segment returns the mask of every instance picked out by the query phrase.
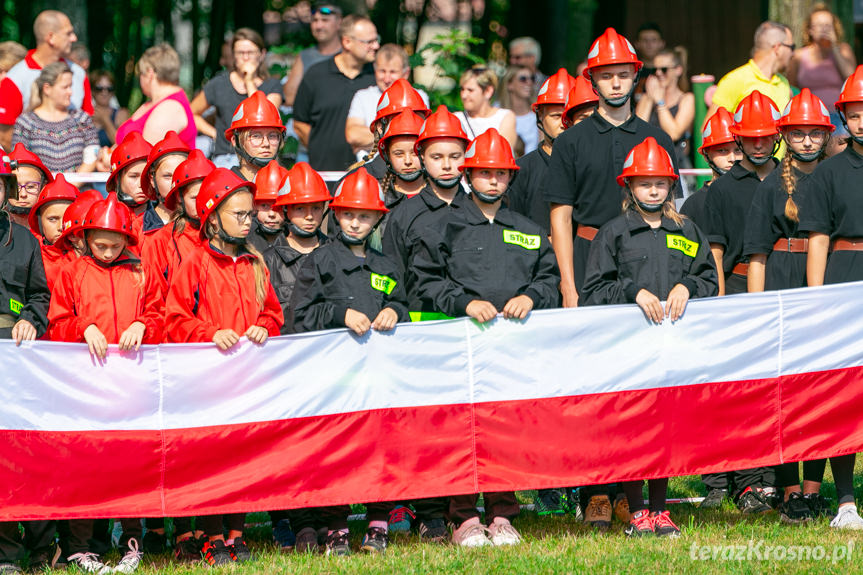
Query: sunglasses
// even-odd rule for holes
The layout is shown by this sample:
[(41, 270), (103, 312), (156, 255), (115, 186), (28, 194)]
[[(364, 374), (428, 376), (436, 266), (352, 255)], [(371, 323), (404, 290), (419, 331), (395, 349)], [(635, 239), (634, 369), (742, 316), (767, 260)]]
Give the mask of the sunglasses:
[(321, 7), (313, 8), (312, 12), (313, 16), (315, 14), (330, 15), (337, 14), (336, 10), (330, 7), (323, 6), (325, 7)]
[(520, 75), (515, 78), (520, 82), (525, 83), (531, 83), (535, 82), (535, 76), (531, 75)]
[(95, 86), (94, 91), (98, 92), (113, 93), (115, 90), (114, 86)]

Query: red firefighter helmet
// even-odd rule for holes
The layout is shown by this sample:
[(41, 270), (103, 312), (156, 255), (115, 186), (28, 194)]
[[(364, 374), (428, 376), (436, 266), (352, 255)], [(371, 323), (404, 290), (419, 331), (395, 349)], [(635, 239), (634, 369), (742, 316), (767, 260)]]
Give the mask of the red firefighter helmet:
[(648, 137), (630, 151), (624, 163), (622, 173), (616, 178), (619, 185), (624, 187), (626, 178), (641, 176), (658, 176), (667, 177), (677, 180), (678, 176), (675, 172), (671, 158), (667, 151), (652, 137)]
[(464, 131), (458, 118), (454, 114), (450, 113), (445, 105), (440, 105), (435, 112), (430, 115), (422, 124), (418, 138), (415, 144), (415, 150), (420, 154), (423, 143), (433, 139), (445, 138), (460, 139), (467, 145), (470, 140)]
[(620, 35), (612, 28), (608, 28), (601, 36), (594, 41), (588, 54), (587, 65), (583, 72), (585, 78), (590, 81), (592, 70), (604, 66), (620, 64), (630, 64), (635, 66), (636, 73), (642, 68), (643, 64), (638, 58), (635, 50), (631, 43), (624, 37)]
[(38, 156), (27, 149), (22, 142), (18, 142), (14, 147), (11, 153), (8, 154), (9, 159), (17, 165), (28, 165), (40, 171), (44, 176), (46, 183), (52, 182), (54, 178), (52, 173), (44, 164)]
[(378, 148), (379, 154), (384, 155), (388, 141), (399, 136), (412, 136), (418, 138), (424, 121), (418, 117), (414, 112), (407, 110), (402, 110), (388, 124), (386, 130), (378, 142)]
[(139, 131), (133, 131), (128, 133), (121, 143), (115, 148), (111, 155), (111, 173), (106, 183), (106, 188), (108, 192), (116, 191), (117, 180), (123, 169), (134, 163), (142, 160), (146, 161), (152, 148)]
[(699, 152), (703, 154), (705, 149), (715, 146), (734, 142), (734, 135), (731, 131), (731, 127), (733, 123), (733, 118), (730, 112), (724, 107), (718, 107), (716, 112), (709, 118), (702, 132), (702, 144), (699, 148)]
[(471, 142), (466, 151), (464, 164), (458, 167), (460, 171), (471, 169), (482, 168), (512, 170), (520, 170), (519, 166), (515, 162), (510, 144), (496, 129), (491, 128), (478, 136)]
[(152, 147), (148, 155), (147, 162), (141, 175), (141, 185), (142, 189), (150, 199), (156, 199), (156, 193), (151, 183), (151, 176), (150, 172), (160, 158), (170, 154), (189, 154), (190, 150), (174, 131), (168, 131), (163, 139)]
[(255, 202), (274, 202), (279, 198), (278, 193), (282, 186), (288, 174), (288, 170), (279, 165), (277, 160), (272, 160), (264, 167), (259, 170), (255, 177), (256, 190), (254, 198)]
[(832, 132), (836, 129), (830, 121), (829, 112), (823, 102), (806, 87), (801, 92), (793, 97), (784, 110), (778, 122), (778, 126), (780, 129), (792, 126), (799, 126), (820, 127)]
[(80, 193), (80, 194), (66, 210), (63, 215), (62, 232), (59, 238), (55, 241), (55, 245), (63, 249), (69, 249), (67, 242), (68, 238), (73, 234), (81, 230), (89, 210), (94, 203), (103, 199), (101, 194), (98, 191), (90, 189)]
[(254, 128), (268, 128), (277, 129), (284, 133), (286, 129), (282, 122), (278, 109), (271, 101), (267, 99), (263, 92), (259, 90), (242, 101), (236, 109), (228, 129), (224, 133), (225, 137), (229, 142), (233, 140), (234, 133), (239, 130)]
[(127, 236), (127, 245), (132, 246), (137, 244), (138, 238), (133, 226), (135, 216), (131, 209), (119, 201), (115, 193), (110, 193), (107, 198), (94, 203), (90, 208), (81, 227), (82, 230), (101, 230), (119, 233)]
[(562, 121), (565, 127), (571, 127), (574, 113), (576, 109), (582, 106), (598, 103), (599, 99), (590, 82), (583, 77), (585, 76), (579, 76), (574, 80), (574, 84), (567, 96), (564, 106), (564, 112), (562, 117)]
[(389, 211), (385, 205), (383, 192), (377, 179), (370, 175), (365, 168), (361, 167), (355, 171), (349, 174), (340, 183), (330, 204), (330, 209), (360, 209), (384, 212)]
[(395, 81), (387, 90), (383, 92), (377, 104), (375, 117), (370, 126), (373, 131), (376, 123), (385, 118), (397, 114), (403, 110), (407, 109), (419, 114), (423, 117), (427, 117), (431, 112), (420, 94), (407, 80), (400, 78)]
[(64, 176), (61, 172), (54, 180), (46, 185), (40, 193), (28, 216), (28, 222), (30, 228), (34, 234), (41, 234), (41, 229), (38, 212), (44, 206), (49, 203), (56, 201), (65, 201), (74, 202), (77, 198), (79, 194), (79, 189), (66, 181)]
[(327, 202), (332, 199), (325, 182), (321, 176), (306, 162), (298, 162), (288, 173), (287, 177), (278, 192), (278, 198), (274, 205), (283, 206)]
[(538, 93), (536, 101), (531, 105), (534, 112), (542, 105), (565, 105), (568, 93), (571, 91), (575, 84), (575, 80), (564, 68), (560, 68), (556, 73), (546, 79)]
[(191, 151), (187, 159), (178, 165), (174, 172), (172, 179), (172, 188), (169, 193), (165, 198), (165, 206), (172, 211), (176, 209), (180, 189), (187, 185), (197, 181), (201, 181), (211, 172), (215, 169), (215, 165), (209, 160), (206, 157), (202, 151), (196, 149)]
[(230, 195), (242, 189), (246, 189), (254, 195), (256, 191), (256, 187), (254, 183), (246, 181), (232, 171), (226, 168), (216, 168), (205, 177), (196, 200), (198, 214), (202, 222), (201, 230), (202, 238), (206, 226), (202, 224)]
[(842, 110), (846, 103), (863, 102), (863, 64), (859, 65), (851, 76), (845, 80), (839, 98), (835, 104), (836, 110)]
[(756, 90), (744, 97), (738, 105), (734, 115), (734, 122), (730, 130), (736, 136), (757, 138), (771, 136), (778, 133), (777, 123), (781, 115), (775, 104), (770, 98)]

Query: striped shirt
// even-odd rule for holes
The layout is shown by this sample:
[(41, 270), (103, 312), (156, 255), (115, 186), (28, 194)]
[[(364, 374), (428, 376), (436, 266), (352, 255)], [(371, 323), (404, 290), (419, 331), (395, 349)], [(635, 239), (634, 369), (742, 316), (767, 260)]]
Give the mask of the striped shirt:
[(67, 118), (58, 122), (50, 122), (42, 119), (33, 112), (25, 112), (17, 118), (13, 132), (13, 145), (19, 142), (40, 158), (47, 168), (54, 172), (71, 171), (82, 165), (83, 151), (86, 146), (99, 144), (98, 134), (89, 115), (81, 110), (72, 110)]

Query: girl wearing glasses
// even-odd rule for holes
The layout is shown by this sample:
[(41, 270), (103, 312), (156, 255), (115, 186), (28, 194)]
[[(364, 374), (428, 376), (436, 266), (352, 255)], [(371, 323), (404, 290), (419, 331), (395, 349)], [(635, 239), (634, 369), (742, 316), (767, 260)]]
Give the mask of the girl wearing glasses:
[[(214, 163), (219, 167), (232, 167), (240, 165), (238, 159), (233, 152), (230, 142), (222, 137), (231, 122), (232, 115), (243, 100), (258, 91), (262, 91), (266, 98), (277, 107), (282, 104), (282, 87), (278, 77), (269, 77), (265, 63), (266, 52), (263, 38), (255, 31), (248, 28), (240, 28), (235, 32), (231, 43), (233, 61), (231, 69), (219, 73), (209, 81), (191, 102), (192, 111), (195, 116), (195, 123), (200, 133), (214, 139)], [(214, 125), (205, 120), (201, 115), (211, 106), (216, 107)]]
[(645, 90), (636, 107), (636, 114), (645, 121), (660, 128), (670, 136), (675, 146), (678, 168), (689, 168), (693, 166), (690, 150), (690, 142), (695, 114), (695, 95), (690, 91), (685, 71), (685, 50), (679, 47), (673, 50), (667, 49), (660, 51), (654, 59), (654, 73), (647, 77), (645, 84)]
[(115, 84), (113, 75), (105, 70), (98, 70), (91, 73), (90, 82), (92, 87), (94, 111), (92, 118), (94, 124), (97, 129), (100, 146), (110, 147), (116, 143), (116, 131), (130, 116), (129, 111), (125, 108), (120, 107), (115, 97)]
[[(748, 214), (744, 239), (744, 254), (749, 256), (748, 292), (806, 287), (807, 283), (808, 232), (800, 231), (801, 207), (806, 205), (804, 193), (807, 188), (804, 184), (823, 158), (833, 127), (826, 107), (807, 87), (788, 104), (778, 124), (788, 150), (779, 167), (768, 175), (757, 188)], [(784, 501), (779, 505), (780, 518), (784, 523), (797, 524), (807, 522), (823, 512), (826, 506), (819, 492), (827, 460), (816, 460), (803, 463), (803, 490), (801, 488), (797, 461), (776, 466), (776, 485), (784, 489)]]

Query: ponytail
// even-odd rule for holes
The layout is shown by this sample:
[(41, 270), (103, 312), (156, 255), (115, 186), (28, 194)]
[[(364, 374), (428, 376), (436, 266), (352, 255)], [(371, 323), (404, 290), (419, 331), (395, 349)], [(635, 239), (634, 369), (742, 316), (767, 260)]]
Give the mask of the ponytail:
[(252, 244), (247, 242), (245, 248), (253, 257), (252, 261), (255, 280), (255, 287), (256, 301), (258, 302), (260, 310), (262, 311), (270, 288), (270, 283), (267, 277), (268, 269), (262, 255)]
[(793, 161), (790, 153), (787, 153), (781, 163), (781, 171), (780, 175), (782, 187), (787, 195), (784, 212), (785, 217), (790, 220), (795, 222), (799, 222), (799, 217), (798, 208), (792, 196), (796, 187), (797, 179), (793, 169)]

